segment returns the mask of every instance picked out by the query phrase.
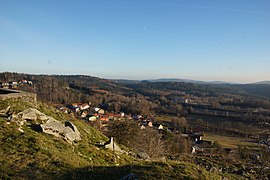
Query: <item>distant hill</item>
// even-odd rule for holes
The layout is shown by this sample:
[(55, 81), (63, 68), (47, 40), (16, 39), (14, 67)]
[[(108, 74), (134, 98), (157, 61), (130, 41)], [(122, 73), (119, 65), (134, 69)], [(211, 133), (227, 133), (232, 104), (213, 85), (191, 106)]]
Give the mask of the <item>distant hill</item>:
[(155, 79), (147, 80), (144, 81), (153, 82), (183, 82), (188, 83), (203, 84), (234, 84), (234, 83), (223, 81), (203, 81), (188, 79), (172, 78), (163, 78), (159, 79)]
[(188, 79), (168, 78), (145, 80), (142, 81), (138, 80), (132, 80), (122, 79), (112, 80), (89, 76), (81, 75), (35, 75), (16, 73), (0, 73), (0, 81), (10, 81), (26, 79), (33, 81), (34, 85), (32, 86), (21, 86), (20, 89), (26, 91), (38, 94), (38, 99), (47, 102), (67, 104), (77, 101), (86, 102), (90, 99), (97, 99), (97, 94), (103, 94), (110, 93), (132, 97), (139, 94), (146, 96), (153, 95), (153, 92), (158, 92), (154, 90), (160, 90), (164, 92), (175, 91), (181, 91), (195, 95), (199, 93), (208, 93), (212, 94), (221, 93), (225, 93), (248, 95), (265, 97), (270, 98), (270, 81), (264, 81), (252, 84), (237, 84), (221, 81), (214, 81), (210, 82), (193, 80)]
[(137, 83), (142, 82), (140, 80), (136, 80), (122, 79), (111, 79), (114, 81), (118, 83)]
[(266, 84), (270, 85), (270, 81), (266, 81), (268, 80), (264, 81), (261, 81), (253, 83), (254, 84)]
[(270, 99), (270, 84), (262, 84), (258, 83), (260, 84), (251, 84), (239, 85), (235, 85), (235, 87), (237, 87), (243, 90), (244, 90), (250, 95), (262, 96), (266, 97)]
[(162, 78), (160, 79), (155, 79), (145, 80), (143, 81), (154, 82), (180, 82), (193, 83), (204, 84), (207, 82), (194, 80), (187, 79), (171, 78)]

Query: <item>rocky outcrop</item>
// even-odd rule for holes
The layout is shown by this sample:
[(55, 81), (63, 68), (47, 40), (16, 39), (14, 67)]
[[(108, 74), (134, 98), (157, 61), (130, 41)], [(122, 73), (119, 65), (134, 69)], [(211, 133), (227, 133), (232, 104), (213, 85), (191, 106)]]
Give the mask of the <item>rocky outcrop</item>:
[(29, 121), (33, 121), (42, 120), (40, 121), (45, 122), (51, 118), (51, 117), (48, 116), (43, 113), (42, 113), (36, 109), (32, 108), (28, 108), (30, 109), (27, 109), (17, 114), (18, 118), (22, 119), (20, 120)]
[(80, 134), (76, 127), (71, 122), (67, 121), (66, 122), (64, 126), (60, 121), (54, 120), (56, 119), (51, 118), (45, 123), (40, 125), (42, 129), (42, 131), (48, 134), (55, 135), (53, 136), (60, 137), (71, 143), (75, 141), (80, 141), (81, 139)]
[[(65, 124), (57, 120), (56, 120), (52, 117), (48, 116), (33, 108), (29, 108), (17, 114), (17, 115), (13, 114), (11, 118), (11, 121), (13, 121), (17, 123), (20, 127), (21, 130), (21, 127), (26, 123), (32, 125), (30, 126), (35, 128), (33, 129), (40, 129), (40, 131), (45, 133), (50, 134), (63, 139), (70, 143), (72, 143), (75, 141), (80, 141), (81, 137), (79, 132), (75, 125), (68, 121), (65, 122)], [(38, 125), (41, 128), (37, 128)]]
[(150, 158), (150, 157), (147, 153), (143, 152), (138, 152), (137, 155), (138, 157), (144, 160), (149, 160)]

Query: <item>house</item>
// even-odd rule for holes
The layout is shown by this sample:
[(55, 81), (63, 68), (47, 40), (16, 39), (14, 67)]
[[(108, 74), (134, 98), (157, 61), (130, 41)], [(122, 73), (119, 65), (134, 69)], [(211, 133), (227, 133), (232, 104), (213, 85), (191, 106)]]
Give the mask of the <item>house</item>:
[(124, 112), (120, 112), (121, 117), (124, 117), (125, 115), (125, 113)]
[(86, 118), (86, 117), (89, 113), (87, 111), (83, 111), (81, 115), (82, 118)]
[(82, 104), (83, 103), (73, 103), (72, 106), (74, 108), (80, 108)]
[(80, 106), (80, 110), (85, 110), (90, 108), (89, 104), (85, 103)]
[(192, 142), (194, 142), (194, 145), (198, 140), (202, 140), (202, 135), (198, 134), (188, 134), (189, 137)]
[(134, 115), (132, 116), (133, 120), (142, 120), (144, 118), (140, 115)]
[(2, 82), (2, 87), (6, 89), (9, 89), (10, 87), (10, 86), (9, 82)]
[(90, 122), (93, 122), (97, 120), (97, 117), (95, 116), (90, 116), (89, 119)]
[(10, 84), (11, 88), (16, 89), (18, 86), (18, 82), (14, 81), (12, 82), (10, 82)]
[(185, 103), (188, 104), (196, 104), (195, 101), (196, 100), (189, 99), (185, 99)]
[(179, 97), (181, 98), (175, 98), (173, 101), (176, 103), (180, 103), (181, 104), (185, 103), (188, 104), (189, 103), (189, 99), (183, 98)]
[(115, 119), (115, 114), (112, 112), (111, 112), (107, 114), (110, 121), (111, 120), (115, 120), (116, 118)]
[(104, 114), (105, 113), (104, 109), (98, 108), (94, 108), (97, 113), (100, 114)]
[(59, 109), (63, 112), (67, 114), (68, 114), (70, 110), (66, 107), (60, 107)]
[(99, 109), (98, 112), (98, 114), (104, 114), (106, 112), (102, 109)]
[(112, 112), (111, 112), (107, 114), (111, 117), (114, 117), (115, 114)]
[(115, 114), (114, 117), (114, 119), (118, 120), (122, 118), (121, 114), (117, 113), (119, 114)]
[(69, 108), (77, 113), (80, 112), (82, 104), (83, 103), (74, 103), (70, 106), (69, 107)]
[(33, 82), (32, 81), (28, 81), (29, 86), (30, 85), (33, 85)]
[(202, 140), (198, 140), (194, 143), (196, 144), (192, 147), (192, 151), (191, 153), (193, 154), (198, 153), (202, 153), (206, 150), (208, 150), (212, 147), (213, 143), (213, 141)]
[(28, 81), (24, 79), (24, 80), (19, 81), (19, 84), (27, 84), (28, 82)]
[(109, 121), (109, 116), (104, 114), (101, 114), (99, 117), (101, 121)]

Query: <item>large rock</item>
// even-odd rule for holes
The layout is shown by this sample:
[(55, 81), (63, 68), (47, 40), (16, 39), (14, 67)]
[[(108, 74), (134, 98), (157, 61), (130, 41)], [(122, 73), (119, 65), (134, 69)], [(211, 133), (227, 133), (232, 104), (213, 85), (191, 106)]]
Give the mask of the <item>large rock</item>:
[(47, 121), (50, 117), (46, 115), (43, 113), (42, 113), (36, 109), (32, 108), (28, 108), (30, 109), (27, 109), (21, 112), (16, 115), (13, 116), (13, 120), (26, 121), (33, 121), (31, 122), (35, 121), (40, 120), (43, 122)]
[[(80, 141), (81, 139), (80, 134), (76, 127), (71, 122), (67, 121), (64, 126), (60, 121), (50, 118), (46, 123), (42, 124), (41, 125), (42, 131), (48, 134), (55, 135), (53, 136), (60, 137), (71, 143), (75, 141)], [(68, 126), (65, 126), (66, 125)]]
[(140, 151), (142, 152), (137, 153), (137, 156), (142, 159), (145, 160), (149, 160), (150, 158), (150, 157), (147, 153)]
[(80, 133), (79, 132), (75, 125), (74, 126), (71, 122), (67, 121), (65, 123), (65, 127), (64, 132), (66, 140), (69, 141), (73, 142), (76, 141), (80, 141), (81, 139)]
[(52, 117), (48, 116), (34, 108), (30, 108), (21, 112), (16, 115), (12, 115), (12, 116), (11, 120), (17, 122), (17, 124), (21, 127), (27, 122), (31, 124), (29, 125), (34, 125), (35, 129), (39, 129), (37, 126), (40, 126), (40, 131), (49, 134), (62, 138), (70, 143), (81, 140), (80, 134), (78, 130), (75, 125), (68, 121), (65, 122), (65, 124), (57, 120), (56, 120)]
[(10, 108), (11, 108), (9, 105), (6, 109), (0, 110), (0, 116), (4, 117), (8, 117), (10, 114)]

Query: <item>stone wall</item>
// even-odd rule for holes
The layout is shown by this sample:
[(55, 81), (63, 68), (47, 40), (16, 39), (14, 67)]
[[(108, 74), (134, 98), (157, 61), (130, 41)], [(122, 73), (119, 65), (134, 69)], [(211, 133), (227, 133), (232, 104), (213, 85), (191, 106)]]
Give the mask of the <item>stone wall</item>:
[(33, 93), (30, 93), (16, 90), (4, 89), (0, 88), (0, 100), (10, 99), (21, 100), (29, 102), (36, 103), (37, 101), (37, 95)]

